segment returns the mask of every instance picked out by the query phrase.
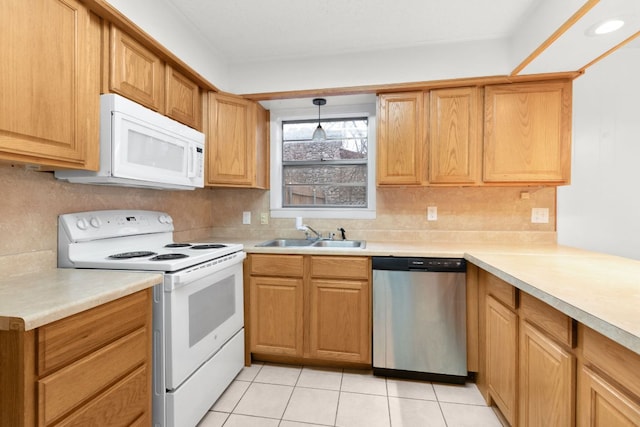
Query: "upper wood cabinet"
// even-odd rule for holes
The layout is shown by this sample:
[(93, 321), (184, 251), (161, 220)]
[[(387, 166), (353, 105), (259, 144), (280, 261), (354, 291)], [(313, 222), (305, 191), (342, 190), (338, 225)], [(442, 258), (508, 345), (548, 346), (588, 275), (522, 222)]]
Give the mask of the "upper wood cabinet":
[(99, 19), (85, 8), (81, 2), (74, 0), (36, 0), (32, 1), (0, 1), (0, 26), (2, 30), (0, 41), (0, 160), (41, 165), (57, 168), (68, 168), (97, 170), (99, 161), (100, 29)]
[(167, 116), (190, 126), (196, 129), (202, 129), (202, 104), (200, 87), (177, 70), (169, 65), (167, 65), (165, 71), (166, 78), (165, 91), (165, 103)]
[(428, 133), (427, 139), (428, 149), (428, 183), (433, 184), (474, 184), (481, 181), (481, 132), (482, 126), (481, 89), (474, 87), (432, 90), (425, 98), (425, 102), (429, 101), (429, 108), (424, 109), (429, 112), (428, 126), (424, 126)]
[(110, 91), (117, 93), (156, 111), (163, 112), (164, 108), (164, 64), (160, 58), (133, 38), (112, 25), (110, 29), (110, 62), (109, 85)]
[(259, 104), (236, 96), (214, 93), (210, 93), (208, 103), (207, 148), (207, 173), (206, 184), (210, 186), (242, 187), (251, 188), (268, 188), (269, 159), (268, 114)]
[(134, 38), (113, 25), (106, 24), (104, 30), (108, 35), (108, 44), (104, 50), (109, 55), (105, 57), (106, 71), (105, 81), (109, 84), (102, 90), (117, 93), (151, 109), (196, 129), (201, 130), (203, 126), (202, 101), (202, 91), (198, 84), (170, 65), (166, 63), (152, 51), (144, 46)]
[(570, 181), (571, 143), (571, 113), (572, 85), (570, 81), (554, 81), (552, 82), (523, 83), (489, 86), (485, 87), (484, 167), (483, 177), (484, 181), (493, 183), (508, 182), (563, 184)]
[(424, 113), (423, 92), (408, 92), (395, 94), (381, 94), (378, 98), (377, 165), (377, 185), (419, 185), (423, 180), (423, 131)]

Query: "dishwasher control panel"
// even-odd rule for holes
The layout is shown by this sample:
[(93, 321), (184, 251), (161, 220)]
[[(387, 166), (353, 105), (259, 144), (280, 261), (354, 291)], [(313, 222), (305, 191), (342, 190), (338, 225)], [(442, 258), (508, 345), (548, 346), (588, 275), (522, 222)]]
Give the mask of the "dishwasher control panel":
[(423, 257), (372, 257), (372, 269), (377, 270), (413, 271), (448, 272), (466, 272), (466, 261), (461, 258), (445, 258)]

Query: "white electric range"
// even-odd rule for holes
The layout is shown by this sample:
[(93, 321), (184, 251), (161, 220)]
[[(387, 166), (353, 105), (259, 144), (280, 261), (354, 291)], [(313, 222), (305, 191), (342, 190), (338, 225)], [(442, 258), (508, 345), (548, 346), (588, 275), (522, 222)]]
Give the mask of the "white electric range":
[(243, 291), (242, 262), (246, 256), (241, 244), (211, 242), (201, 243), (180, 243), (173, 240), (173, 220), (166, 212), (131, 210), (104, 210), (60, 215), (58, 223), (58, 267), (121, 270), (151, 271), (163, 273), (163, 284), (154, 288), (153, 323), (154, 327), (153, 394), (153, 425), (162, 427), (177, 426), (195, 426), (243, 367), (244, 359)]

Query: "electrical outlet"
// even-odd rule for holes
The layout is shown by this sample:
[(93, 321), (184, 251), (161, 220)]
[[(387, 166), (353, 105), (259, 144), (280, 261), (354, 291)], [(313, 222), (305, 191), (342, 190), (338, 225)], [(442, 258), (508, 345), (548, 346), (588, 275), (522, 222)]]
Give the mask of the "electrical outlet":
[(429, 206), (427, 209), (427, 220), (430, 221), (436, 221), (437, 219), (437, 207), (435, 206)]
[(251, 212), (249, 211), (243, 211), (242, 222), (245, 225), (250, 225), (251, 223)]
[(263, 212), (260, 217), (260, 221), (262, 225), (267, 225), (269, 222), (269, 213), (267, 212)]
[(532, 208), (531, 215), (531, 222), (534, 223), (548, 223), (549, 221), (549, 209), (547, 208)]

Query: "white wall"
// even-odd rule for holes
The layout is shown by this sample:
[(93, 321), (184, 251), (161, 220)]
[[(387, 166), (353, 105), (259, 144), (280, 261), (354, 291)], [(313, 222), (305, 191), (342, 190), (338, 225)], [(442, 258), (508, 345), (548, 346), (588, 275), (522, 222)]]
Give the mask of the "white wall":
[(192, 24), (178, 12), (167, 2), (160, 0), (107, 0), (111, 5), (127, 17), (148, 34), (215, 86), (219, 88), (228, 80), (228, 66), (221, 56), (204, 38), (199, 31), (195, 30)]
[(588, 69), (586, 74), (574, 81), (573, 92), (573, 138), (572, 185), (558, 188), (557, 215), (558, 243), (636, 259), (640, 259), (640, 52), (640, 43), (635, 43), (634, 47), (622, 48)]

